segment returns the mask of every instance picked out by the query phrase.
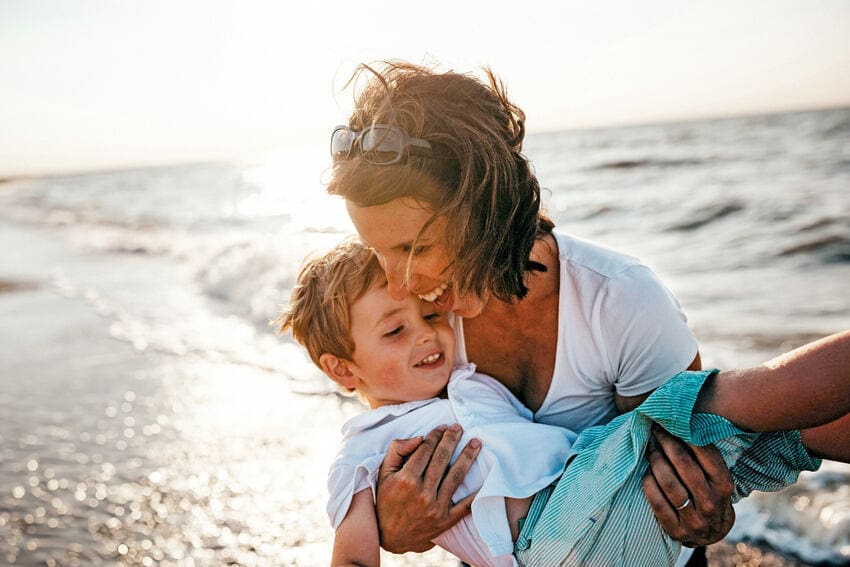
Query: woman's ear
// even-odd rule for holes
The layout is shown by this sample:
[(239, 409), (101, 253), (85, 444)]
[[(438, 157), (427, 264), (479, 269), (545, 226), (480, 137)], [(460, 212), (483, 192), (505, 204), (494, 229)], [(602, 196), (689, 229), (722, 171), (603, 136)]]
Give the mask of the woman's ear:
[(334, 355), (329, 353), (323, 353), (319, 359), (320, 366), (324, 373), (332, 380), (344, 388), (352, 389), (356, 389), (359, 381), (349, 367), (349, 362)]

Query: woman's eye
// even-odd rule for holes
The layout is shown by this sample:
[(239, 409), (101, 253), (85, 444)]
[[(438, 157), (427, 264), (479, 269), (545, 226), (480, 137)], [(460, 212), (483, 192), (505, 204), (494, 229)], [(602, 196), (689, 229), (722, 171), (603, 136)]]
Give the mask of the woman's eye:
[(409, 245), (403, 245), (401, 248), (402, 252), (405, 254), (416, 256), (423, 254), (428, 251), (429, 247), (428, 245), (419, 245), (414, 248)]
[(424, 318), (427, 322), (433, 322), (438, 321), (440, 317), (440, 313), (439, 312), (436, 312), (425, 315)]
[(401, 333), (403, 329), (403, 326), (399, 326), (384, 334), (386, 335), (383, 336), (390, 337), (395, 336)]

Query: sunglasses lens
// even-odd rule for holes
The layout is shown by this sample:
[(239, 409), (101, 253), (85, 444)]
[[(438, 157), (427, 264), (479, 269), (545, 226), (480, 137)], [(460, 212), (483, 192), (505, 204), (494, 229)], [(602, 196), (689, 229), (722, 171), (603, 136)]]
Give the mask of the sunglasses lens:
[(397, 162), (400, 155), (403, 150), (404, 144), (400, 134), (392, 128), (380, 127), (374, 127), (364, 132), (360, 140), (360, 147), (362, 152), (368, 155), (368, 161), (377, 164), (385, 164)]
[(341, 128), (334, 131), (331, 142), (331, 153), (334, 158), (344, 157), (348, 155), (349, 153), (355, 138), (355, 133), (346, 128)]

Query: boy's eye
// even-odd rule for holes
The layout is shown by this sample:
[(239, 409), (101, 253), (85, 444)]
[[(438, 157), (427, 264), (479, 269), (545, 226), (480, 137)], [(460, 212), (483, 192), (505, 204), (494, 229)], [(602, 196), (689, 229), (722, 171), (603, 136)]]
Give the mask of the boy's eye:
[(403, 329), (403, 326), (399, 326), (384, 334), (384, 336), (391, 337), (391, 336), (395, 336), (401, 333)]
[(434, 322), (438, 320), (439, 320), (441, 314), (438, 312), (433, 312), (435, 313), (426, 314), (424, 317), (425, 320), (429, 322)]

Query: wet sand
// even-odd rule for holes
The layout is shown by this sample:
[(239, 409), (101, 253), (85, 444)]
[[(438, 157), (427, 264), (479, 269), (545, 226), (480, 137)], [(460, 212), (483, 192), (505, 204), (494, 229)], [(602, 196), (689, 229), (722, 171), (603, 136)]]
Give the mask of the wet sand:
[[(82, 301), (64, 298), (48, 282), (39, 289), (0, 292), (0, 367), (3, 378), (0, 405), (0, 565), (327, 565), (332, 534), (324, 512), (325, 474), (335, 447), (325, 440), (337, 438), (341, 422), (354, 408), (329, 396), (293, 395), (284, 381), (271, 373), (209, 357), (164, 355), (111, 338), (105, 320), (89, 310)], [(387, 557), (387, 565), (457, 565), (439, 552), (424, 557)]]
[(744, 543), (737, 543), (722, 541), (709, 547), (707, 551), (708, 564), (712, 567), (725, 567), (729, 566), (744, 567), (813, 567), (811, 563), (806, 563), (779, 553), (768, 548), (755, 546)]
[[(237, 365), (212, 357), (176, 356), (153, 352), (112, 338), (104, 320), (79, 301), (61, 296), (52, 286), (9, 284), (0, 293), (0, 364), (4, 381), (0, 401), (0, 563), (15, 565), (327, 565), (332, 535), (323, 509), (325, 470), (332, 456), (340, 423), (358, 407), (334, 397), (293, 394), (284, 380), (265, 371)], [(722, 543), (710, 548), (710, 565), (804, 566), (760, 548)], [(386, 565), (458, 565), (456, 560), (437, 550), (424, 555), (385, 556)]]

